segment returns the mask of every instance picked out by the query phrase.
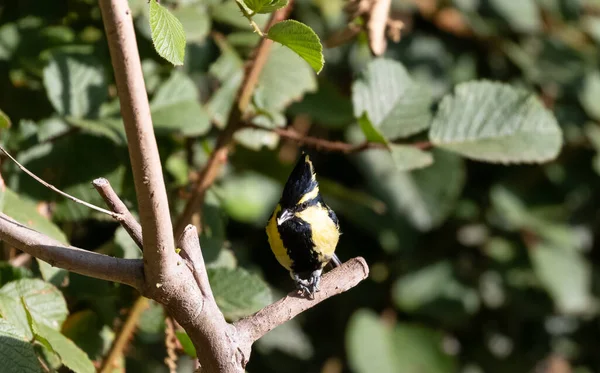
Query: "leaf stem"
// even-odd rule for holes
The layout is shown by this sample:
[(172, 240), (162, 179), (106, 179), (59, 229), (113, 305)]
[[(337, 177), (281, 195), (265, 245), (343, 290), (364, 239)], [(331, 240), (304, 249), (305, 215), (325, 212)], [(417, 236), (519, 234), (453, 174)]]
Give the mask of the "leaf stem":
[(243, 16), (247, 19), (254, 30), (262, 39), (266, 36), (264, 34), (256, 22), (255, 22), (252, 17), (256, 14), (253, 12), (248, 12), (245, 6), (242, 2), (242, 0), (236, 0), (236, 4), (237, 4), (241, 11)]

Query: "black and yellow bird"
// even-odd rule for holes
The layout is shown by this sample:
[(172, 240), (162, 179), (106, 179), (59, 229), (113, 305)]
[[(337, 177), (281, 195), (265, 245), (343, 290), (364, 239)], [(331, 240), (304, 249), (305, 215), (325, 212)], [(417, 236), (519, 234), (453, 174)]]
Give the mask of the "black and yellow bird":
[(266, 230), (270, 247), (280, 264), (289, 271), (296, 284), (297, 289), (313, 298), (315, 292), (319, 291), (319, 285), (323, 268), (331, 261), (335, 267), (341, 264), (334, 252), (338, 242), (340, 234), (339, 224), (336, 214), (325, 203), (320, 193), (313, 165), (308, 155), (304, 154), (299, 160), (290, 175), (284, 187), (281, 198), (268, 223)]

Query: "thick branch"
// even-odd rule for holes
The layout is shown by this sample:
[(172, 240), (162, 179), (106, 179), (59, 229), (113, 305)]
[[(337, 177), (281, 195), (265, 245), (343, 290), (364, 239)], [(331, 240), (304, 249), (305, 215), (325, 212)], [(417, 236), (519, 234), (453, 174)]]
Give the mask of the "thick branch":
[(365, 260), (361, 257), (357, 257), (346, 262), (334, 269), (324, 275), (321, 282), (321, 290), (315, 294), (314, 300), (298, 296), (297, 291), (293, 291), (280, 300), (264, 308), (253, 315), (240, 320), (234, 324), (240, 336), (240, 346), (245, 355), (248, 359), (251, 346), (255, 341), (276, 327), (290, 320), (302, 312), (333, 296), (349, 290), (367, 277), (369, 273), (369, 269)]
[(124, 259), (116, 258), (70, 246), (61, 243), (17, 222), (4, 214), (0, 213), (0, 239), (21, 250), (54, 266), (87, 276), (114, 282), (122, 283), (133, 287), (141, 291), (144, 282), (143, 265), (142, 260)]
[(168, 272), (176, 267), (177, 259), (174, 249), (174, 242), (168, 202), (156, 140), (154, 135), (150, 111), (131, 14), (126, 0), (99, 0), (100, 4), (120, 101), (120, 106), (126, 132), (139, 209), (141, 223), (143, 234), (145, 275), (151, 286), (160, 284)]
[(143, 246), (142, 229), (140, 225), (123, 202), (121, 200), (112, 188), (108, 180), (104, 178), (98, 178), (93, 181), (92, 184), (111, 210), (119, 215), (116, 219), (128, 233), (139, 248), (143, 251)]
[[(192, 217), (199, 209), (202, 205), (206, 191), (214, 182), (217, 177), (222, 166), (227, 159), (229, 148), (233, 142), (235, 132), (242, 127), (242, 118), (248, 107), (253, 94), (261, 72), (265, 65), (273, 42), (270, 39), (262, 38), (258, 47), (254, 59), (247, 70), (242, 84), (238, 93), (238, 105), (234, 105), (230, 113), (225, 129), (220, 134), (215, 147), (206, 165), (200, 174), (192, 196), (188, 201), (181, 216), (178, 220), (175, 229), (176, 236), (181, 234), (186, 225), (190, 222)], [(276, 11), (272, 16), (268, 24), (268, 28), (277, 23), (287, 18), (293, 5), (293, 0), (290, 0), (287, 6)]]

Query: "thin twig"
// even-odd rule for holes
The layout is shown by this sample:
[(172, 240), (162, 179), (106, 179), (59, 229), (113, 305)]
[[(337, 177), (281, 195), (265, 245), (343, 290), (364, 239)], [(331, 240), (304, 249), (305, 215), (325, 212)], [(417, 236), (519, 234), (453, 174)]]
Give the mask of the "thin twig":
[(113, 189), (107, 179), (103, 178), (98, 178), (93, 181), (92, 184), (111, 210), (120, 216), (116, 219), (128, 233), (139, 248), (143, 251), (143, 242), (142, 229), (140, 225), (131, 213), (127, 207), (118, 196)]
[[(233, 106), (228, 119), (226, 127), (220, 134), (214, 149), (206, 164), (201, 172), (193, 192), (175, 226), (175, 232), (176, 236), (180, 235), (184, 228), (191, 220), (193, 215), (198, 212), (203, 203), (205, 194), (209, 187), (213, 184), (228, 156), (229, 148), (233, 142), (235, 132), (242, 127), (242, 117), (248, 108), (261, 72), (266, 63), (273, 42), (269, 39), (263, 38), (257, 48), (255, 56), (246, 73), (242, 84), (238, 92), (238, 104)], [(293, 0), (290, 0), (287, 6), (274, 12), (268, 24), (268, 28), (277, 23), (287, 18), (293, 5)], [(197, 227), (200, 232), (202, 227)]]
[(117, 359), (122, 356), (124, 351), (137, 327), (140, 318), (144, 310), (148, 309), (149, 303), (147, 298), (140, 295), (130, 310), (125, 323), (116, 337), (107, 356), (102, 363), (101, 368), (97, 371), (100, 373), (106, 373), (113, 372), (115, 368), (114, 365)]
[(9, 158), (24, 172), (40, 183), (46, 187), (63, 196), (75, 202), (83, 205), (94, 210), (104, 213), (116, 219), (120, 218), (119, 214), (113, 212), (94, 205), (87, 202), (79, 199), (75, 197), (64, 192), (40, 178), (26, 168), (21, 164), (2, 147), (0, 145), (0, 150)]
[(67, 245), (46, 236), (16, 221), (4, 214), (0, 213), (0, 239), (18, 249), (54, 266), (87, 276), (128, 285), (142, 291), (144, 279), (143, 260), (116, 258), (109, 256)]
[[(355, 153), (370, 149), (387, 149), (387, 144), (366, 141), (358, 144), (352, 144), (338, 141), (334, 141), (313, 137), (303, 135), (290, 128), (277, 128), (269, 129), (247, 122), (246, 127), (269, 131), (273, 132), (284, 138), (325, 151), (340, 152), (347, 154)], [(400, 145), (412, 146), (422, 150), (430, 149), (433, 145), (428, 141), (427, 141), (413, 143), (399, 144)]]

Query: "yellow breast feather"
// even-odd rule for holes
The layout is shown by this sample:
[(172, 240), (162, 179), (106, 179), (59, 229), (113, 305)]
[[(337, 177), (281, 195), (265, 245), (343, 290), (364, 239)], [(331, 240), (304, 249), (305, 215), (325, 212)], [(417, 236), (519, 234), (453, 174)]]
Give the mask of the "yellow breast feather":
[(292, 262), (283, 243), (279, 234), (276, 219), (277, 221), (277, 215), (281, 210), (281, 206), (278, 204), (271, 218), (270, 219), (266, 229), (268, 239), (271, 249), (276, 257), (276, 258), (281, 265), (288, 270), (291, 268)]
[(314, 245), (314, 249), (317, 253), (321, 262), (323, 262), (324, 267), (334, 254), (339, 238), (339, 231), (336, 225), (329, 215), (328, 210), (319, 203), (295, 214), (295, 215), (311, 225), (312, 239)]

